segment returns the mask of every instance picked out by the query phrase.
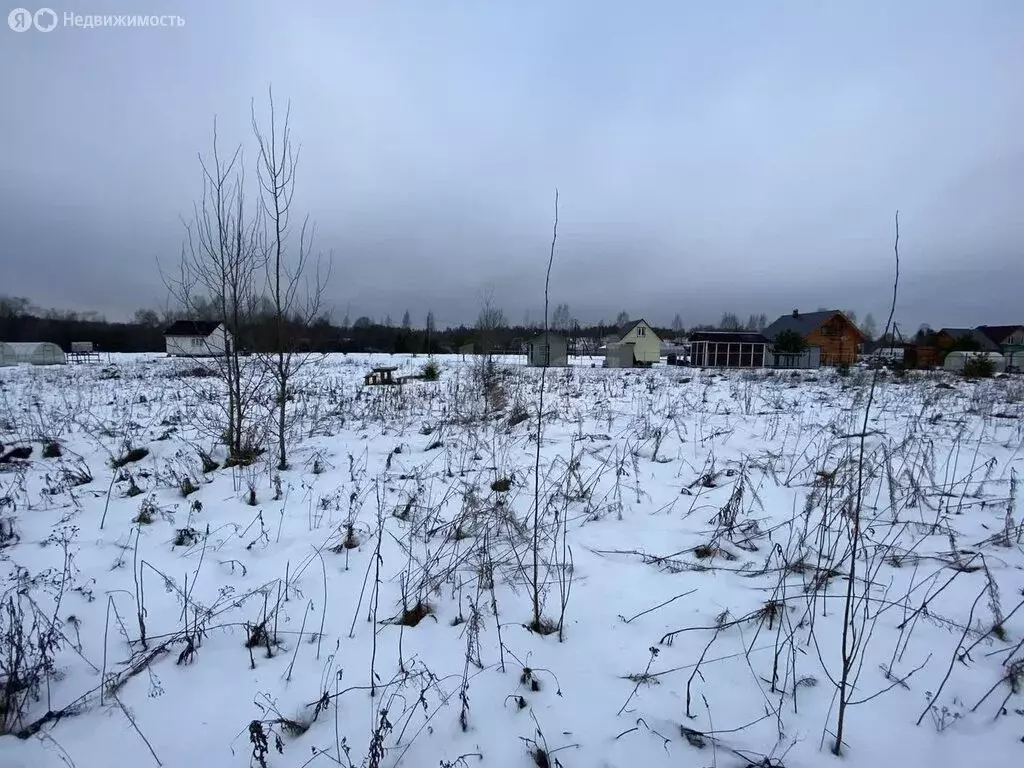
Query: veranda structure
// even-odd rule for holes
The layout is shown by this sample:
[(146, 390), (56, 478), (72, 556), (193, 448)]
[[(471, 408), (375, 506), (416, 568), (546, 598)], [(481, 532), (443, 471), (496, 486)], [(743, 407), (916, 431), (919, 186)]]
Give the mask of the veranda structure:
[(744, 368), (770, 367), (772, 363), (771, 345), (768, 339), (760, 333), (721, 331), (701, 331), (691, 334), (689, 341), (691, 365), (699, 367)]

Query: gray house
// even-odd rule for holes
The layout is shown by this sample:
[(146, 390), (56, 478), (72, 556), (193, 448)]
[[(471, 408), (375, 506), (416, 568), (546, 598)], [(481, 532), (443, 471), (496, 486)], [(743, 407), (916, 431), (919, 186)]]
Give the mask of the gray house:
[(564, 367), (568, 365), (568, 340), (560, 334), (549, 331), (541, 334), (531, 340), (527, 344), (527, 361), (529, 366), (542, 367)]

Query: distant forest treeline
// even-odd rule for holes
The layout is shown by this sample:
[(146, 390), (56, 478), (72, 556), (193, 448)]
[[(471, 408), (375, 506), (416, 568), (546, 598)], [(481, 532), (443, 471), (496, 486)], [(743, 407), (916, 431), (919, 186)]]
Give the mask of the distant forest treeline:
[[(387, 319), (378, 322), (366, 317), (335, 323), (325, 316), (308, 325), (292, 324), (288, 331), (299, 348), (320, 352), (437, 353), (456, 352), (466, 344), (485, 346), (496, 352), (519, 353), (523, 343), (542, 329), (542, 323), (507, 324), (501, 310), (489, 308), (476, 327), (461, 326), (442, 329), (434, 329), (432, 313), (427, 316), (426, 327), (414, 328), (407, 312), (398, 325)], [(91, 341), (98, 350), (109, 352), (161, 352), (165, 350), (163, 330), (184, 315), (173, 311), (160, 313), (148, 309), (138, 310), (130, 322), (111, 322), (95, 312), (82, 313), (38, 308), (28, 299), (0, 296), (0, 341), (11, 342), (45, 341), (56, 343), (67, 352), (75, 341)], [(603, 337), (615, 334), (619, 327), (629, 322), (629, 316), (620, 312), (615, 325), (599, 324), (583, 327), (571, 319), (566, 305), (559, 305), (548, 325), (575, 338), (578, 353), (595, 350)], [(273, 349), (274, 327), (272, 313), (262, 308), (252, 313), (244, 328), (234, 330), (240, 346), (256, 352)], [(657, 329), (663, 338), (669, 338), (680, 330)]]
[[(544, 325), (526, 318), (518, 324), (508, 323), (502, 310), (488, 304), (482, 309), (476, 325), (436, 329), (432, 313), (428, 313), (424, 327), (414, 327), (407, 311), (398, 324), (388, 316), (378, 321), (362, 315), (351, 322), (347, 316), (338, 324), (325, 315), (310, 324), (291, 323), (288, 332), (297, 348), (320, 352), (442, 353), (455, 352), (468, 343), (497, 352), (520, 353), (523, 343), (541, 331)], [(0, 296), (0, 342), (50, 341), (69, 351), (72, 341), (91, 341), (100, 352), (164, 352), (164, 329), (178, 319), (216, 319), (214, 307), (199, 305), (198, 316), (188, 317), (179, 311), (136, 310), (130, 322), (110, 322), (96, 312), (81, 313), (39, 308), (26, 298)], [(632, 320), (626, 311), (619, 312), (614, 322), (583, 326), (572, 317), (568, 304), (557, 304), (550, 316), (548, 326), (571, 337), (575, 353), (594, 352), (605, 337), (612, 336)], [(241, 348), (256, 351), (273, 350), (274, 328), (273, 307), (264, 302), (251, 311), (243, 328), (232, 329)], [(745, 323), (735, 313), (724, 313), (716, 326), (698, 325), (689, 330), (761, 330), (769, 323), (765, 314), (751, 315)], [(670, 327), (653, 326), (663, 340), (679, 337), (685, 332), (678, 313)], [(860, 325), (869, 338), (875, 337), (875, 321), (869, 314)], [(848, 309), (845, 314), (855, 322), (856, 314)]]

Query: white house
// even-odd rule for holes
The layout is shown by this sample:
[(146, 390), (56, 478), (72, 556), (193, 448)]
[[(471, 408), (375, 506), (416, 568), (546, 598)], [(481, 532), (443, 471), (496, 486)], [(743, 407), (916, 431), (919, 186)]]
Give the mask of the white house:
[(167, 356), (196, 357), (209, 357), (223, 355), (233, 342), (231, 333), (219, 321), (203, 321), (179, 320), (164, 330)]

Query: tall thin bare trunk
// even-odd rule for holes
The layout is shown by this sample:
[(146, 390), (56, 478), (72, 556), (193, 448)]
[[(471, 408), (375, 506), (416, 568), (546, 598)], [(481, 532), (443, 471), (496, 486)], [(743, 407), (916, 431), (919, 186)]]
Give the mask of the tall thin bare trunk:
[(554, 202), (554, 215), (553, 232), (545, 278), (544, 299), (544, 342), (547, 346), (547, 353), (544, 357), (541, 374), (538, 404), (534, 484), (534, 513), (532, 537), (532, 592), (533, 626), (538, 632), (541, 628), (541, 585), (539, 571), (539, 540), (541, 521), (540, 469), (543, 427), (544, 399), (547, 370), (550, 364), (550, 340), (547, 335), (549, 331), (549, 301), (550, 277), (557, 238), (558, 220), (558, 192), (556, 188)]
[(310, 260), (313, 232), (307, 216), (303, 221), (297, 244), (291, 243), (290, 220), (298, 162), (298, 150), (293, 148), (290, 130), (290, 101), (282, 122), (278, 123), (272, 89), (268, 89), (269, 114), (268, 125), (262, 129), (256, 116), (255, 101), (251, 107), (252, 128), (257, 141), (259, 158), (257, 168), (260, 185), (262, 210), (269, 224), (270, 256), (267, 261), (267, 281), (274, 312), (274, 349), (265, 362), (275, 383), (276, 436), (279, 470), (287, 469), (287, 404), (291, 380), (308, 358), (308, 354), (298, 354), (289, 324), (304, 328), (312, 323), (319, 313), (328, 275), (321, 275), (319, 257), (312, 280), (306, 273)]

